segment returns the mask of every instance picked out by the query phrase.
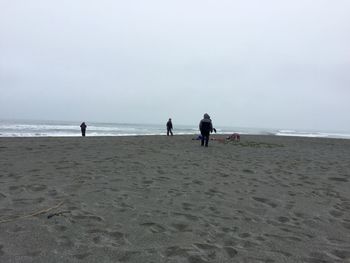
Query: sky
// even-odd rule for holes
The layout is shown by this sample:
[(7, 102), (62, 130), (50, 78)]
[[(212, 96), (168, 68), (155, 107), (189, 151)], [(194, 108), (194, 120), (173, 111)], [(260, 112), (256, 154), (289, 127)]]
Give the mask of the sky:
[(101, 0), (97, 1), (85, 0), (0, 0), (0, 119), (17, 119), (91, 121), (125, 123), (140, 123), (163, 124), (170, 116), (175, 124), (197, 124), (204, 113), (208, 113), (216, 126), (342, 131), (350, 131), (350, 0), (185, 0), (168, 1), (160, 0)]

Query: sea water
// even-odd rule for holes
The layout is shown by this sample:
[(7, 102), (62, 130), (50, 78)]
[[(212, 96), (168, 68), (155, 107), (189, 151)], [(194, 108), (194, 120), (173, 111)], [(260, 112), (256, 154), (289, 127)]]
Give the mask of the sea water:
[[(62, 137), (81, 136), (80, 127), (81, 122), (61, 121), (10, 121), (0, 120), (0, 137)], [(166, 135), (166, 129), (165, 125), (149, 124), (139, 124), (117, 123), (109, 123), (87, 122), (87, 130), (86, 132), (87, 136), (126, 136), (149, 135)], [(195, 126), (177, 125), (174, 130), (178, 134), (196, 134), (198, 130)]]
[[(62, 137), (81, 136), (80, 127), (80, 122), (64, 121), (31, 121), (27, 120), (19, 121), (0, 120), (0, 137)], [(127, 136), (150, 135), (166, 135), (166, 129), (165, 124), (140, 124), (118, 123), (110, 123), (86, 122), (87, 126), (87, 136)], [(242, 134), (261, 135), (291, 136), (306, 137), (340, 138), (350, 139), (350, 133), (340, 132), (311, 131), (293, 130), (268, 129), (260, 128), (249, 128), (216, 126), (217, 134), (231, 134), (235, 132)], [(174, 135), (194, 135), (199, 134), (198, 125), (174, 125)]]

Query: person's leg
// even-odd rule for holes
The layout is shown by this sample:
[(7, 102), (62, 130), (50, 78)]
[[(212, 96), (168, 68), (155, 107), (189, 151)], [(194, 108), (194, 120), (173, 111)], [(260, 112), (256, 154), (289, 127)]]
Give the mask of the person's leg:
[(201, 136), (202, 134), (201, 139), (201, 146), (204, 146), (204, 142), (205, 136), (202, 132)]
[(209, 135), (208, 133), (205, 138), (206, 138), (205, 141), (205, 146), (208, 147)]
[(167, 129), (167, 136), (169, 136), (169, 129)]

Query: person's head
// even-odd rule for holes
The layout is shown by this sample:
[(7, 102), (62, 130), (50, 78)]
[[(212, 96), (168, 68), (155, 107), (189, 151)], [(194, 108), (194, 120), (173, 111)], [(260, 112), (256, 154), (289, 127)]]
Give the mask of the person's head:
[(169, 121), (171, 121), (171, 118), (169, 118)]
[(205, 120), (206, 119), (210, 119), (210, 117), (206, 112), (204, 115)]

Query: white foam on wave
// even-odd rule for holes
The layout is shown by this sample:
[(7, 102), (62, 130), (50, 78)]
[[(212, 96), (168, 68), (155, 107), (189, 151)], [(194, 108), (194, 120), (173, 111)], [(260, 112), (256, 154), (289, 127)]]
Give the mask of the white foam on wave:
[[(54, 122), (24, 121), (26, 122), (14, 121), (10, 122), (0, 121), (0, 137), (72, 137), (81, 136), (79, 123), (75, 122)], [(166, 135), (165, 125), (130, 124), (95, 123), (87, 123), (87, 136), (128, 136), (151, 135)], [(274, 130), (270, 129), (248, 128), (215, 127), (218, 135), (221, 134), (227, 134), (238, 133), (244, 135), (268, 135), (283, 136), (332, 138), (341, 138), (350, 139), (350, 133), (307, 131), (299, 131), (291, 129), (286, 129)], [(174, 131), (174, 135), (196, 135), (200, 133), (196, 125), (191, 126), (185, 125), (176, 125)]]
[(286, 133), (278, 132), (274, 135), (279, 136), (283, 136), (300, 137), (323, 137), (323, 136), (319, 134), (309, 133)]
[(283, 136), (300, 137), (319, 138), (337, 138), (350, 139), (350, 134), (345, 133), (341, 133), (321, 132), (308, 132), (284, 130), (280, 130), (274, 134), (277, 136)]

